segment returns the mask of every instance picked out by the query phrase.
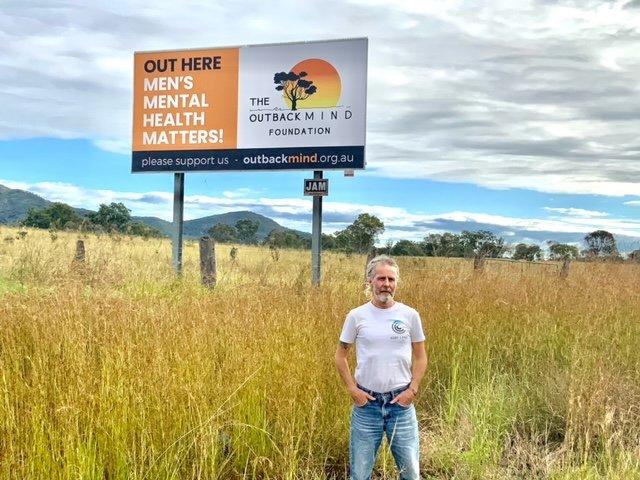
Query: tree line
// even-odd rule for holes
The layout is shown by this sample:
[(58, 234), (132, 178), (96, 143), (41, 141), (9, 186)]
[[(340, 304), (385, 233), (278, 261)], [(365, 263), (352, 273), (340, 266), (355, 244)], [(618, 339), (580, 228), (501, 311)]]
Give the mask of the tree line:
[[(428, 234), (420, 241), (402, 240), (388, 243), (377, 251), (398, 256), (467, 257), (496, 258), (507, 257), (517, 260), (535, 261), (544, 259), (544, 251), (539, 245), (522, 243), (512, 246), (506, 245), (504, 239), (487, 230), (469, 231), (465, 230), (458, 234), (449, 232)], [(101, 204), (98, 210), (82, 217), (71, 207), (62, 203), (55, 203), (42, 210), (30, 209), (21, 226), (57, 230), (65, 229), (112, 233), (114, 232), (147, 237), (163, 237), (162, 231), (132, 219), (129, 209), (122, 203)], [(261, 244), (274, 249), (283, 248), (310, 249), (311, 239), (292, 230), (274, 229), (260, 242), (257, 237), (260, 222), (242, 218), (233, 225), (217, 223), (205, 232), (218, 243)], [(340, 251), (348, 254), (355, 253), (365, 254), (370, 252), (385, 229), (384, 223), (374, 215), (363, 213), (358, 216), (351, 225), (333, 234), (322, 234), (322, 250)], [(577, 246), (552, 241), (547, 242), (548, 258), (552, 260), (591, 259), (621, 259), (614, 236), (606, 230), (597, 230), (584, 236), (585, 248), (581, 250)], [(627, 255), (629, 259), (640, 261), (640, 248)]]
[(100, 233), (119, 233), (140, 236), (146, 238), (163, 236), (161, 231), (140, 222), (134, 221), (131, 216), (131, 211), (122, 203), (101, 204), (97, 212), (92, 212), (83, 217), (67, 204), (55, 202), (45, 209), (29, 209), (26, 218), (21, 222), (21, 226), (52, 230), (77, 230)]
[[(545, 252), (540, 245), (521, 243), (510, 246), (504, 244), (504, 239), (487, 230), (463, 231), (459, 234), (452, 233), (434, 234), (429, 234), (421, 241), (415, 242), (407, 240), (401, 240), (387, 248), (391, 254), (396, 255), (455, 257), (510, 258), (515, 260), (538, 261), (545, 259)], [(562, 260), (599, 258), (616, 259), (621, 257), (617, 249), (614, 235), (601, 229), (587, 234), (584, 238), (585, 248), (581, 250), (578, 246), (551, 241), (547, 241), (547, 252), (549, 260)], [(640, 259), (640, 249), (630, 253), (630, 257)]]
[[(513, 246), (506, 245), (504, 239), (487, 230), (469, 231), (465, 230), (458, 234), (449, 232), (428, 234), (420, 241), (402, 240), (388, 243), (377, 251), (397, 256), (469, 257), (495, 258), (506, 257), (518, 260), (536, 261), (545, 258), (545, 252), (540, 245), (520, 243)], [(344, 229), (333, 234), (322, 234), (322, 249), (340, 251), (348, 254), (353, 253), (367, 254), (374, 248), (379, 237), (385, 230), (384, 223), (374, 215), (363, 213), (350, 225)], [(547, 243), (548, 258), (552, 260), (567, 260), (583, 258), (598, 258), (617, 259), (621, 257), (617, 249), (615, 238), (610, 232), (598, 230), (587, 234), (584, 238), (585, 248), (581, 250), (577, 246), (551, 241)], [(234, 226), (219, 224), (215, 225), (208, 230), (208, 234), (218, 242), (257, 244), (256, 233), (259, 226), (259, 222), (248, 220), (239, 220)], [(273, 229), (261, 244), (274, 248), (310, 248), (311, 240), (293, 231)], [(640, 250), (635, 250), (628, 257), (640, 261)]]

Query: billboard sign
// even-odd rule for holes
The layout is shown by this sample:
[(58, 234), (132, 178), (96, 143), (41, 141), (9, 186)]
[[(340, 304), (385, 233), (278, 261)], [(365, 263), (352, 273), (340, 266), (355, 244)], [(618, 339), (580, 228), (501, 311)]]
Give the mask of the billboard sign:
[(134, 95), (132, 172), (178, 172), (201, 171), (312, 169), (363, 169), (364, 165), (366, 119), (367, 57), (367, 38), (356, 39), (177, 51), (137, 52), (134, 56)]

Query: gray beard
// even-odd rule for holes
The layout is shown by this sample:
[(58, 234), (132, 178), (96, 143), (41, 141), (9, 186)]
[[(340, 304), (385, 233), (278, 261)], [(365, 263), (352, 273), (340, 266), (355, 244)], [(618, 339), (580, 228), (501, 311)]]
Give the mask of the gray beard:
[(389, 293), (385, 293), (378, 295), (378, 301), (385, 304), (392, 300), (393, 300), (393, 295)]

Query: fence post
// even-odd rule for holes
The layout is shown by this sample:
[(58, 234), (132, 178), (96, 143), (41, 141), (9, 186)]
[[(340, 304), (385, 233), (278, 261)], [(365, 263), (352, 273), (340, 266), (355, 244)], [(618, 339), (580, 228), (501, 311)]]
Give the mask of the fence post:
[(474, 271), (480, 272), (484, 269), (485, 259), (484, 255), (475, 255), (474, 257), (474, 261), (473, 265)]
[(85, 248), (84, 241), (79, 239), (78, 239), (76, 243), (76, 248), (74, 260), (76, 262), (84, 262), (85, 260)]
[(570, 267), (570, 264), (571, 260), (567, 258), (565, 258), (563, 262), (562, 266), (560, 270), (560, 277), (565, 279), (568, 275)]
[(365, 266), (364, 275), (365, 282), (369, 281), (368, 280), (367, 275), (367, 268), (370, 261), (374, 258), (379, 255), (378, 249), (376, 247), (372, 247), (372, 248), (367, 255)]
[(203, 286), (204, 285), (209, 288), (214, 288), (216, 284), (217, 280), (215, 249), (215, 245), (213, 239), (209, 237), (202, 237), (199, 242), (200, 250), (200, 266)]

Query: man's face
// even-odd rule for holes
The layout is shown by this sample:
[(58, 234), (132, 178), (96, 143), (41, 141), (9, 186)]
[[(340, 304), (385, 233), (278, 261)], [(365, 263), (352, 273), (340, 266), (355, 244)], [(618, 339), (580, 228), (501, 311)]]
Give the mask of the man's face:
[(371, 283), (371, 288), (374, 302), (382, 305), (386, 305), (393, 302), (393, 297), (395, 293), (397, 282), (397, 274), (395, 269), (388, 265), (381, 264), (377, 265), (374, 277)]

